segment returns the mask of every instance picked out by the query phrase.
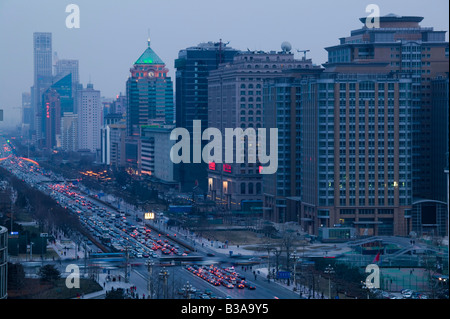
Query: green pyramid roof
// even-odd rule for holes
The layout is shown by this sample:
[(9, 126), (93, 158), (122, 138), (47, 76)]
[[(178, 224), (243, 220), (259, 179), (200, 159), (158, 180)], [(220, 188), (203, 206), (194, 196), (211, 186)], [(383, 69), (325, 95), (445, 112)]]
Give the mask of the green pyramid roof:
[(150, 47), (150, 45), (148, 45), (148, 47), (138, 59), (135, 63), (136, 64), (165, 64), (161, 59)]

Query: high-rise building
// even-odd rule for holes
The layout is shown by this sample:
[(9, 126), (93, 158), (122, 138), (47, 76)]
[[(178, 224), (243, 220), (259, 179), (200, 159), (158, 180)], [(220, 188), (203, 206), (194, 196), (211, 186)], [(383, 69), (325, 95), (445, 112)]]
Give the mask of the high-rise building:
[[(431, 157), (436, 154), (432, 149), (431, 119), (432, 109), (432, 80), (439, 76), (446, 77), (449, 69), (449, 44), (445, 40), (446, 31), (436, 31), (431, 27), (421, 27), (419, 23), (423, 20), (423, 17), (411, 16), (401, 16), (390, 14), (380, 18), (380, 28), (367, 28), (364, 24), (362, 28), (352, 31), (350, 36), (341, 38), (339, 45), (326, 48), (329, 55), (327, 69), (337, 72), (355, 73), (357, 68), (364, 67), (363, 73), (375, 72), (382, 73), (395, 73), (410, 74), (412, 78), (413, 120), (413, 193), (416, 198), (433, 198), (432, 162)], [(361, 22), (365, 24), (366, 18), (360, 18)]]
[[(125, 121), (122, 121), (108, 126), (110, 131), (109, 136), (110, 140), (109, 147), (109, 156), (110, 164), (112, 168), (117, 169), (124, 168), (126, 164), (125, 144), (126, 136), (127, 138), (127, 133)], [(106, 143), (105, 150), (105, 155), (108, 156), (108, 153), (106, 149), (109, 146)]]
[(75, 84), (79, 82), (79, 61), (77, 60), (62, 59), (57, 61), (56, 60), (55, 69), (55, 76), (58, 77), (62, 77), (71, 74), (71, 79), (73, 84)]
[(33, 35), (34, 61), (34, 83), (36, 84), (45, 78), (51, 79), (52, 75), (52, 34), (47, 32), (35, 32)]
[[(185, 128), (192, 136), (193, 132), (193, 120), (200, 121), (202, 129), (207, 128), (208, 122), (208, 80), (209, 72), (218, 68), (219, 64), (232, 62), (233, 58), (239, 51), (228, 46), (221, 41), (202, 43), (179, 51), (178, 57), (175, 61), (176, 75), (176, 127)], [(180, 163), (175, 165), (182, 190), (189, 191), (196, 185), (206, 193), (207, 187), (207, 165), (204, 163), (193, 163), (191, 154), (191, 163)]]
[(449, 167), (449, 82), (449, 78), (448, 77), (438, 77), (431, 80), (431, 98), (432, 102), (431, 113), (431, 159), (431, 184), (433, 197), (430, 199), (446, 202), (449, 191), (447, 187), (447, 174), (444, 174), (445, 169)]
[(22, 134), (27, 140), (31, 137), (30, 134), (31, 125), (33, 122), (33, 117), (34, 115), (31, 102), (31, 93), (29, 92), (25, 92), (23, 93), (22, 94)]
[(94, 153), (101, 148), (100, 141), (100, 130), (102, 126), (102, 110), (100, 100), (100, 91), (94, 89), (93, 84), (88, 84), (87, 87), (77, 91), (78, 96), (77, 98), (78, 108), (77, 106), (78, 114), (78, 149), (89, 150)]
[(173, 124), (174, 119), (173, 108), (173, 85), (170, 77), (167, 76), (168, 70), (165, 66), (165, 64), (150, 46), (150, 39), (147, 48), (134, 64), (130, 71), (131, 74), (126, 84), (127, 96), (128, 101), (127, 106), (127, 128), (128, 136), (132, 136), (139, 137), (141, 125), (147, 125), (156, 122), (164, 124)]
[[(208, 128), (218, 128), (224, 137), (226, 128), (247, 130), (251, 129), (256, 130), (263, 127), (263, 85), (265, 80), (279, 77), (283, 75), (283, 70), (310, 64), (310, 62), (296, 60), (291, 52), (282, 50), (282, 52), (243, 52), (235, 56), (232, 63), (226, 63), (219, 65), (218, 69), (210, 71), (208, 79)], [(243, 201), (258, 201), (262, 203), (263, 198), (262, 175), (260, 171), (261, 164), (255, 154), (250, 153), (254, 146), (247, 140), (237, 141), (227, 152), (233, 151), (236, 155), (236, 144), (243, 145), (245, 154), (243, 160), (237, 158), (231, 163), (208, 163), (208, 194), (220, 204), (229, 209), (235, 210), (241, 208)], [(279, 138), (283, 138), (287, 130), (283, 130), (278, 132)], [(225, 144), (222, 140), (222, 154), (225, 154)], [(271, 134), (267, 133), (265, 138), (269, 139)]]
[(47, 32), (35, 32), (33, 35), (33, 47), (34, 69), (33, 85), (31, 89), (31, 100), (33, 112), (33, 116), (31, 126), (32, 131), (36, 130), (36, 138), (38, 138), (39, 132), (42, 130), (41, 125), (41, 120), (35, 117), (40, 113), (40, 109), (42, 104), (42, 94), (49, 88), (52, 83), (52, 34)]
[(150, 126), (141, 126), (141, 137), (139, 147), (139, 165), (140, 173), (144, 175), (150, 176), (156, 180), (165, 183), (175, 182), (174, 164), (170, 158), (170, 151), (175, 142), (176, 141), (170, 140), (170, 136), (171, 132), (174, 127), (173, 125), (169, 126), (150, 125)]
[(76, 152), (78, 149), (78, 115), (71, 112), (64, 112), (61, 121), (61, 148), (68, 152)]
[(61, 121), (61, 102), (60, 97), (57, 91), (53, 88), (49, 88), (43, 95), (41, 114), (40, 113), (41, 125), (42, 129), (40, 137), (39, 145), (43, 147), (48, 149), (52, 149), (60, 147)]
[(310, 89), (311, 80), (319, 77), (323, 69), (312, 64), (312, 60), (305, 60), (301, 67), (285, 71), (283, 77), (266, 80), (263, 87), (263, 127), (267, 129), (278, 128), (278, 170), (273, 174), (262, 175), (263, 185), (264, 202), (263, 218), (277, 222), (299, 221), (298, 211), (301, 200), (302, 182), (314, 184), (315, 180), (308, 180), (309, 175), (302, 174), (302, 171), (308, 171), (310, 167), (305, 167), (301, 165), (314, 165), (312, 161), (306, 160), (306, 154), (312, 153), (317, 132), (316, 117), (316, 105), (315, 92)]

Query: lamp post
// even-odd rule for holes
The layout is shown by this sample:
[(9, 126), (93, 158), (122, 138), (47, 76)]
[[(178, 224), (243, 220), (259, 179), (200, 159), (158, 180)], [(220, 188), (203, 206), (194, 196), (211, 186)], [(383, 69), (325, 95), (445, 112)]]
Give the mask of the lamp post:
[(160, 278), (164, 279), (163, 280), (163, 293), (164, 299), (167, 299), (167, 280), (169, 276), (169, 272), (167, 271), (165, 267), (163, 267), (159, 274)]
[(149, 258), (146, 263), (148, 268), (148, 296), (151, 300), (153, 297), (153, 268), (154, 264)]
[(297, 252), (295, 249), (294, 251), (291, 255), (291, 257), (294, 261), (294, 269), (293, 280), (294, 286), (294, 290), (295, 292), (297, 288), (296, 279), (296, 272), (297, 256), (298, 258), (297, 253)]
[(191, 299), (192, 286), (189, 282), (188, 280), (184, 286), (184, 291), (186, 300), (187, 299)]
[(332, 299), (331, 294), (331, 275), (335, 272), (333, 267), (332, 267), (330, 263), (326, 268), (324, 272), (328, 274), (329, 284), (329, 298)]

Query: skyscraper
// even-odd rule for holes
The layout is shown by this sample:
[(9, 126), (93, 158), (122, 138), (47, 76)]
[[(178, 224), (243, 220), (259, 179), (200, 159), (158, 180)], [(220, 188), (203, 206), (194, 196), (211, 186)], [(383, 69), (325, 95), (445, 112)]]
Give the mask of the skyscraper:
[[(247, 130), (248, 128), (256, 130), (263, 127), (263, 85), (265, 80), (277, 78), (283, 76), (283, 70), (310, 65), (310, 62), (296, 60), (291, 52), (282, 50), (282, 52), (242, 52), (234, 57), (233, 62), (219, 65), (218, 70), (212, 70), (208, 78), (208, 127), (219, 129), (224, 137), (226, 128)], [(236, 157), (233, 163), (209, 163), (208, 170), (208, 194), (220, 204), (223, 204), (225, 208), (235, 210), (243, 206), (243, 201), (258, 201), (262, 203), (263, 198), (262, 175), (260, 171), (261, 164), (258, 160), (256, 152), (252, 154), (254, 145), (248, 141), (248, 135), (246, 141), (243, 136), (241, 140), (236, 139), (232, 150)], [(245, 155), (242, 164), (237, 157), (236, 150), (236, 144), (244, 145)], [(279, 140), (283, 140), (288, 131), (287, 127), (277, 133)], [(222, 142), (223, 149), (221, 154), (225, 154), (225, 143)], [(267, 133), (265, 138), (269, 139), (271, 134)]]
[[(352, 31), (350, 36), (341, 38), (339, 45), (326, 48), (329, 55), (327, 68), (336, 72), (354, 72), (358, 69), (365, 68), (364, 72), (410, 74), (412, 78), (413, 120), (413, 191), (415, 197), (432, 199), (434, 195), (432, 191), (434, 182), (431, 178), (431, 155), (436, 154), (431, 148), (432, 81), (437, 76), (448, 77), (449, 60), (449, 44), (445, 40), (446, 31), (436, 31), (431, 27), (422, 27), (418, 24), (423, 20), (423, 17), (411, 16), (400, 16), (393, 14), (380, 17), (380, 28), (367, 28), (364, 24), (362, 28)], [(360, 18), (361, 22), (365, 24), (366, 18)]]
[(33, 85), (31, 89), (31, 100), (33, 112), (33, 116), (31, 125), (31, 129), (36, 131), (37, 136), (39, 136), (41, 129), (41, 121), (35, 117), (39, 114), (42, 101), (42, 94), (49, 88), (52, 83), (52, 34), (45, 32), (35, 32), (33, 35), (33, 47), (34, 69), (34, 78)]
[(174, 119), (173, 108), (173, 85), (170, 77), (167, 76), (168, 70), (165, 66), (165, 64), (150, 46), (150, 40), (148, 40), (148, 47), (138, 59), (130, 70), (131, 74), (126, 84), (127, 96), (128, 100), (127, 107), (127, 128), (128, 136), (134, 136), (138, 137), (140, 134), (140, 126), (150, 124), (154, 122), (173, 124)]
[(306, 58), (303, 63), (285, 71), (282, 77), (266, 80), (263, 86), (263, 127), (267, 129), (278, 128), (278, 170), (273, 174), (262, 175), (263, 184), (264, 218), (276, 222), (299, 221), (298, 211), (301, 200), (302, 183), (315, 183), (313, 176), (304, 173), (312, 170), (307, 166), (316, 163), (307, 159), (313, 151), (318, 128), (316, 118), (317, 114), (316, 101), (316, 92), (310, 89), (310, 83), (321, 74), (323, 68), (312, 64), (312, 60)]
[(49, 88), (43, 95), (43, 106), (41, 115), (42, 127), (42, 132), (40, 145), (45, 148), (50, 149), (56, 148), (60, 146), (61, 122), (61, 104), (60, 97), (57, 91), (53, 88)]
[(58, 77), (62, 77), (71, 74), (71, 79), (73, 84), (75, 84), (79, 82), (79, 61), (77, 60), (62, 59), (57, 61), (56, 60), (55, 69), (55, 76)]
[(87, 87), (77, 91), (78, 97), (77, 96), (78, 108), (78, 149), (89, 150), (94, 153), (101, 148), (100, 141), (100, 131), (102, 124), (102, 112), (100, 100), (100, 91), (94, 89), (93, 84), (88, 84)]
[[(219, 64), (232, 62), (233, 58), (239, 51), (228, 46), (221, 42), (214, 42), (200, 43), (199, 45), (187, 48), (179, 51), (178, 57), (175, 61), (176, 75), (176, 127), (185, 128), (192, 136), (193, 132), (193, 121), (198, 119), (204, 129), (208, 124), (208, 83), (207, 78), (211, 70), (217, 69)], [(192, 158), (190, 163), (181, 163), (175, 165), (182, 190), (187, 191), (191, 191), (196, 184), (205, 192), (207, 191), (207, 165), (204, 163), (192, 163)]]

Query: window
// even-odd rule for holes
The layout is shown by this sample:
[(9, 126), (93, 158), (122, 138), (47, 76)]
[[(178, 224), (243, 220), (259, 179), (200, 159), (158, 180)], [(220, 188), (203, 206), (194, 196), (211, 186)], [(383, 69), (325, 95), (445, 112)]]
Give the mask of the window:
[(241, 194), (245, 194), (246, 192), (246, 188), (245, 183), (241, 183)]

